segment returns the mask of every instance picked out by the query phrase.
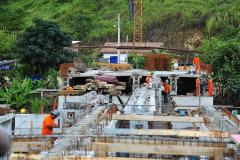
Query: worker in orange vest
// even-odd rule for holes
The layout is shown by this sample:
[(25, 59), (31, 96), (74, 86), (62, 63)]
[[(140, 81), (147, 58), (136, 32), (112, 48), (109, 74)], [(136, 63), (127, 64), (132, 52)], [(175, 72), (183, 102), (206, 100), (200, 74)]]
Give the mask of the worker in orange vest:
[(60, 115), (60, 111), (56, 110), (57, 111), (53, 111), (45, 117), (42, 125), (42, 135), (52, 135), (53, 133), (53, 128), (59, 128), (59, 125), (54, 122), (55, 119)]
[(196, 96), (200, 96), (200, 79), (198, 77), (196, 80)]
[(72, 87), (69, 85), (68, 84), (66, 88), (67, 94), (68, 96), (73, 93), (74, 90), (73, 87)]
[(149, 85), (152, 74), (151, 72), (147, 75), (146, 80), (147, 85)]
[(163, 82), (164, 91), (163, 89), (164, 103), (167, 104), (168, 102), (168, 98), (170, 95), (171, 88), (169, 84), (167, 83), (169, 83), (167, 79), (164, 84)]
[(193, 64), (195, 65), (195, 70), (198, 75), (200, 72), (200, 68), (201, 62), (200, 61), (200, 57), (197, 56), (199, 55), (196, 55), (193, 60)]
[(213, 84), (212, 79), (209, 79), (208, 82), (208, 92), (209, 96), (212, 96), (213, 95), (212, 91), (213, 93)]

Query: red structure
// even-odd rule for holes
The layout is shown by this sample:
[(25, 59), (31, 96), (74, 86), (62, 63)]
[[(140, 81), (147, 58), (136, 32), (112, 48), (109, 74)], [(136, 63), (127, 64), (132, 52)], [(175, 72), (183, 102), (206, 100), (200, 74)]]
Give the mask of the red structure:
[(144, 69), (152, 71), (154, 70), (165, 71), (169, 71), (170, 69), (170, 59), (167, 55), (161, 54), (145, 54), (145, 60)]

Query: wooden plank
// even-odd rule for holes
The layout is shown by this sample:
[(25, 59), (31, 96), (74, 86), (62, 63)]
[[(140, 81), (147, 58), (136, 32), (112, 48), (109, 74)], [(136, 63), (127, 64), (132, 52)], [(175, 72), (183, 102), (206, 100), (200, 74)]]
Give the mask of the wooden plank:
[[(58, 156), (48, 157), (48, 160), (64, 160), (62, 159), (67, 160), (156, 160), (156, 159), (142, 158), (129, 158), (113, 157), (104, 157), (106, 158), (98, 157), (86, 157), (78, 155), (74, 156), (68, 155), (60, 155), (62, 156)], [(10, 159), (12, 160), (27, 159), (31, 160), (29, 159), (40, 160), (44, 158), (40, 156), (42, 155), (35, 155), (19, 154), (11, 154), (11, 158)], [(158, 159), (159, 160), (165, 160), (163, 159)]]
[(214, 153), (214, 160), (224, 160), (224, 155), (223, 150), (215, 150)]
[(175, 122), (192, 123), (203, 123), (203, 117), (187, 117), (171, 116), (162, 116), (146, 115), (125, 115), (115, 114), (112, 119), (115, 120), (121, 120), (138, 121), (153, 121), (170, 122)]
[(216, 150), (218, 151), (222, 151), (223, 153), (224, 149), (223, 148), (211, 147), (198, 147), (188, 146), (168, 145), (156, 145), (136, 144), (132, 144), (112, 143), (98, 143), (94, 142), (93, 145), (93, 149), (96, 151), (104, 147), (105, 148), (107, 148), (107, 152), (122, 152), (133, 153), (138, 154), (136, 153), (147, 154), (152, 154), (169, 155), (190, 156), (215, 156)]
[(115, 135), (136, 135), (153, 136), (170, 136), (187, 137), (205, 137), (220, 138), (224, 138), (229, 137), (229, 133), (227, 132), (209, 131), (201, 131), (185, 130), (181, 130), (163, 129), (115, 129), (108, 134)]
[(38, 141), (40, 142), (12, 142), (11, 152), (14, 153), (14, 152), (19, 153), (32, 153), (32, 152), (36, 153), (40, 152), (44, 150), (47, 150), (51, 148), (51, 146), (50, 142), (44, 142)]
[(194, 141), (196, 140), (190, 141), (184, 141), (179, 139), (170, 141), (172, 140), (156, 139), (146, 139), (143, 137), (133, 138), (135, 139), (129, 138), (124, 138), (118, 139), (120, 138), (115, 138), (111, 137), (113, 138), (107, 138), (103, 140), (96, 137), (94, 142), (109, 143), (116, 143), (133, 144), (152, 144), (159, 145), (157, 144), (164, 145), (168, 145), (173, 144), (171, 145), (186, 146), (190, 146), (207, 147), (211, 147), (226, 148), (227, 146), (227, 144), (223, 142), (205, 141)]

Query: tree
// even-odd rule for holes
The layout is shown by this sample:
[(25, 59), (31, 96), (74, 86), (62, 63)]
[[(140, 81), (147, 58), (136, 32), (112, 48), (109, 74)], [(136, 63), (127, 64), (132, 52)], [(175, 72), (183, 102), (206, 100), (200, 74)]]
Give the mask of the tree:
[(16, 35), (13, 33), (9, 33), (5, 30), (0, 30), (0, 58), (1, 60), (5, 59), (9, 59), (13, 57), (12, 56), (11, 49), (13, 44), (15, 43), (16, 39)]
[(222, 87), (228, 91), (236, 93), (240, 91), (240, 43), (240, 39), (238, 38), (227, 41), (222, 40), (218, 38), (213, 38), (209, 40), (208, 40), (203, 43), (202, 50), (205, 54), (203, 58), (203, 60), (207, 63), (211, 64), (213, 68), (213, 77), (215, 81), (222, 85)]
[(30, 69), (30, 73), (34, 72), (42, 75), (50, 68), (57, 68), (61, 63), (69, 61), (73, 59), (73, 53), (64, 48), (71, 45), (71, 41), (70, 37), (60, 30), (59, 26), (56, 23), (39, 19), (33, 21), (35, 25), (29, 28), (18, 38), (16, 43), (14, 49), (16, 56), (20, 61), (20, 62), (28, 65)]

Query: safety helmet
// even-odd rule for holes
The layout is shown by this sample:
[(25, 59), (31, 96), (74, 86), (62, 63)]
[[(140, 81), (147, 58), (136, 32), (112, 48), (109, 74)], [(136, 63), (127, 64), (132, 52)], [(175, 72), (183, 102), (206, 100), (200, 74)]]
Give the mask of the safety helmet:
[(56, 111), (52, 111), (51, 114), (55, 115), (56, 117), (60, 116), (60, 111), (58, 110), (54, 110)]
[(21, 114), (24, 114), (28, 111), (24, 108), (22, 108), (20, 111)]

